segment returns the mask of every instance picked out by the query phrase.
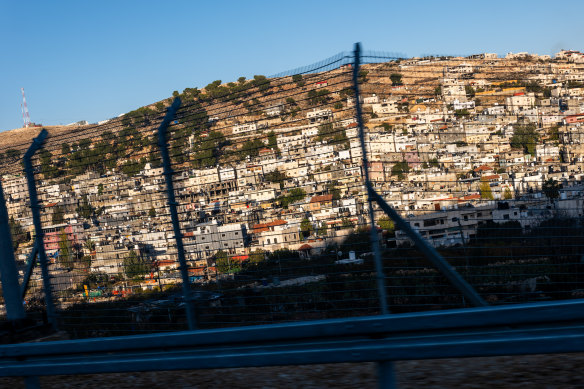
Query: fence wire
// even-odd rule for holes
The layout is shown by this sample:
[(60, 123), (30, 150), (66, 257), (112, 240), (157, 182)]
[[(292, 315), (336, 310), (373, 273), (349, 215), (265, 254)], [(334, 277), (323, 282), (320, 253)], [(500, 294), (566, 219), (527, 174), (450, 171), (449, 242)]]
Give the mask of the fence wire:
[[(189, 88), (178, 94), (183, 103), (167, 131), (180, 224), (197, 324), (205, 328), (376, 314), (381, 311), (376, 286), (352, 76), (353, 54), (342, 53), (317, 64), (272, 76), (211, 83), (203, 89)], [(375, 190), (448, 260), (485, 300), (492, 304), (583, 297), (582, 142), (580, 122), (584, 120), (584, 68), (568, 60), (532, 57), (498, 58), (491, 56), (403, 58), (397, 54), (370, 52), (363, 54), (359, 82), (371, 181)], [(179, 265), (157, 135), (171, 98), (97, 125), (49, 129), (49, 137), (34, 159), (36, 184), (41, 198), (44, 239), (60, 327), (77, 337), (186, 329), (187, 325)], [(375, 210), (391, 313), (464, 307), (469, 305), (379, 208)], [(14, 142), (1, 150), (4, 188), (18, 263), (23, 274), (34, 240), (28, 192), (20, 161), (29, 141)], [(42, 282), (37, 268), (25, 298), (29, 312), (42, 311)]]

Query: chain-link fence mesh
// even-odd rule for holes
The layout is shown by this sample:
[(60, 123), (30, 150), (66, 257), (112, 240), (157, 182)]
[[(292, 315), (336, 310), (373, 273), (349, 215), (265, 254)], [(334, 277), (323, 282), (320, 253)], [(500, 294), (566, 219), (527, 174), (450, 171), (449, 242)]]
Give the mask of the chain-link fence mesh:
[[(375, 314), (380, 312), (370, 234), (356, 103), (362, 106), (369, 173), (373, 188), (417, 230), (491, 304), (583, 297), (581, 131), (584, 72), (580, 65), (567, 60), (523, 56), (503, 59), (487, 54), (470, 57), (432, 57), (404, 59), (389, 53), (365, 53), (358, 76), (360, 101), (355, 100), (352, 54), (341, 54), (314, 65), (269, 77), (262, 76), (225, 83), (218, 80), (201, 89), (189, 88), (175, 95), (183, 102), (166, 132), (191, 295), (185, 301), (181, 288), (181, 274), (158, 141), (158, 129), (172, 98), (97, 125), (49, 129), (49, 137), (34, 157), (35, 177), (41, 203), (41, 219), (59, 325), (77, 337), (186, 329), (185, 306), (192, 299), (198, 327), (204, 328)], [(458, 291), (423, 257), (404, 232), (396, 229), (394, 222), (375, 205), (377, 232), (380, 238), (389, 311), (400, 312), (470, 306)], [(34, 239), (27, 185), (20, 160), (30, 141), (14, 141), (2, 150), (4, 186), (17, 259), (23, 273)], [(42, 281), (36, 268), (25, 298), (28, 310), (42, 310)]]

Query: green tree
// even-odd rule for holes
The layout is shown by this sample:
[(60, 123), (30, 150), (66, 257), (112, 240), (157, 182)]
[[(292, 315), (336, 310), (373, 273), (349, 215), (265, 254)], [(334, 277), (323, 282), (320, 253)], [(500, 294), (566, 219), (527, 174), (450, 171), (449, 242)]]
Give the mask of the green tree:
[(12, 237), (13, 249), (16, 250), (20, 244), (29, 241), (28, 233), (27, 235), (19, 222), (15, 220), (12, 215), (9, 220), (9, 224), (10, 230)]
[(124, 271), (127, 278), (138, 279), (142, 277), (150, 271), (150, 267), (143, 259), (138, 256), (134, 250), (131, 250), (128, 255), (123, 261)]
[(549, 200), (551, 202), (559, 197), (560, 184), (557, 181), (550, 178), (542, 184), (542, 190), (544, 194)]
[(405, 179), (405, 173), (406, 175), (409, 171), (409, 167), (406, 161), (396, 163), (392, 168), (391, 171), (391, 175), (393, 176), (397, 176), (399, 180), (401, 180)]
[(325, 236), (327, 235), (328, 231), (328, 227), (326, 222), (323, 222), (319, 228), (318, 229), (318, 235)]
[(484, 199), (490, 200), (494, 200), (494, 196), (493, 196), (491, 188), (488, 181), (482, 181), (479, 186), (479, 190), (481, 198)]
[(306, 196), (306, 192), (301, 188), (293, 188), (289, 193), (287, 196), (283, 196), (279, 198), (280, 204), (283, 208), (287, 208), (289, 204), (296, 202), (305, 198)]
[(64, 216), (64, 211), (62, 207), (58, 205), (56, 205), (53, 210), (52, 216), (51, 219), (53, 225), (63, 224), (65, 223)]
[(215, 253), (215, 264), (219, 272), (224, 273), (230, 272), (231, 270), (231, 263), (230, 259), (228, 255), (225, 251), (221, 250), (220, 250)]
[(402, 75), (398, 73), (393, 73), (390, 75), (390, 79), (391, 81), (393, 86), (398, 86), (403, 85), (402, 82)]
[(63, 143), (61, 146), (61, 153), (64, 155), (69, 154), (71, 152), (71, 148), (69, 144), (67, 143)]
[(465, 85), (465, 90), (467, 97), (471, 99), (475, 97), (476, 92), (474, 88), (473, 87), (469, 85)]
[(156, 217), (156, 211), (154, 207), (151, 207), (149, 211), (148, 212), (148, 216), (152, 218), (155, 217)]
[(313, 228), (312, 224), (308, 218), (304, 218), (301, 222), (300, 227), (300, 229), (302, 233), (305, 238), (309, 236), (313, 230)]
[(292, 81), (296, 83), (301, 82), (303, 78), (302, 75), (298, 74), (292, 76)]
[(256, 265), (265, 260), (265, 258), (266, 254), (264, 250), (260, 249), (256, 249), (256, 250), (250, 253), (249, 256), (249, 263)]
[(268, 147), (273, 149), (277, 149), (277, 137), (274, 131), (270, 131), (267, 135), (268, 135)]
[(276, 169), (275, 171), (267, 173), (264, 176), (264, 180), (269, 182), (278, 183), (280, 184), (280, 189), (284, 189), (284, 183), (288, 178), (286, 174)]
[(91, 205), (88, 200), (87, 194), (83, 194), (81, 200), (78, 205), (76, 211), (81, 217), (85, 219), (89, 219), (94, 213), (95, 212), (95, 208), (91, 206)]
[(536, 130), (536, 124), (531, 123), (527, 125), (516, 125), (514, 129), (514, 133), (510, 141), (511, 148), (523, 149), (524, 153), (535, 155), (535, 147), (538, 141), (539, 136)]
[(380, 228), (387, 231), (393, 231), (395, 228), (394, 222), (388, 217), (387, 216), (383, 216), (378, 219), (378, 223), (377, 223)]
[(509, 188), (507, 187), (504, 192), (504, 199), (507, 200), (511, 200), (512, 198), (513, 197), (511, 192)]
[(59, 236), (59, 240), (58, 244), (59, 250), (58, 258), (59, 262), (64, 268), (71, 269), (73, 268), (74, 260), (72, 251), (70, 247), (70, 243), (67, 236), (65, 229), (61, 229)]
[(104, 191), (104, 187), (103, 183), (100, 183), (98, 186), (98, 195), (102, 195)]
[(84, 246), (84, 247), (89, 253), (93, 253), (91, 252), (95, 251), (95, 247), (96, 247), (94, 242), (89, 238), (85, 241)]

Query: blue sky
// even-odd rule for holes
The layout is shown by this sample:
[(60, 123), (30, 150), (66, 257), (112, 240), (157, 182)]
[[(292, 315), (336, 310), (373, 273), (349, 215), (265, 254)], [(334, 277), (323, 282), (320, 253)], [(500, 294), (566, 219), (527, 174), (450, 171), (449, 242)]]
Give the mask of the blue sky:
[(584, 50), (584, 2), (580, 1), (433, 1), (295, 1), (139, 1), (19, 1), (1, 0), (0, 8), (0, 131), (22, 127), (20, 88), (24, 86), (32, 121), (46, 125), (65, 124), (81, 120), (92, 122), (103, 120), (170, 96), (173, 90), (181, 91), (186, 87), (203, 87), (214, 80), (232, 81), (241, 76), (268, 75), (316, 62), (342, 51), (351, 51), (355, 42), (362, 42), (364, 49), (395, 52), (408, 56), (428, 54), (463, 55), (482, 52), (506, 53), (524, 51), (541, 54), (553, 54), (562, 48)]

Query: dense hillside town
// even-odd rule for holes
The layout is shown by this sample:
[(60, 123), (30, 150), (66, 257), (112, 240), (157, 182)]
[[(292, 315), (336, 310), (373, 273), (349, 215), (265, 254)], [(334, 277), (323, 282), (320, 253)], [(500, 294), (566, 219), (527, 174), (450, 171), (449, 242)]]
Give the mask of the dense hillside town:
[[(553, 57), (518, 53), (501, 58), (489, 53), (466, 57), (389, 58), (364, 65), (359, 76), (370, 177), (377, 192), (435, 247), (462, 246), (474, 238), (480, 225), (516, 221), (526, 233), (552, 217), (581, 217), (584, 207), (582, 194), (584, 141), (580, 124), (584, 121), (584, 53), (563, 50)], [(350, 64), (333, 62), (327, 70), (270, 78), (259, 76), (225, 84), (218, 80), (201, 89), (191, 88), (173, 94), (184, 102), (171, 127), (169, 141), (180, 222), (191, 282), (203, 284), (234, 275), (249, 263), (259, 263), (278, 253), (294, 252), (299, 258), (311, 259), (334, 248), (340, 261), (358, 261), (360, 252), (339, 248), (349, 234), (369, 225), (361, 148)], [(41, 199), (44, 241), (58, 293), (91, 293), (83, 288), (90, 276), (108, 280), (108, 293), (127, 294), (136, 289), (162, 288), (180, 281), (174, 235), (170, 222), (165, 183), (155, 132), (172, 98), (95, 125), (77, 124), (51, 136), (36, 158), (36, 181)], [(33, 244), (33, 230), (26, 178), (18, 162), (28, 144), (3, 144), (3, 183), (18, 261), (23, 269)], [(410, 240), (378, 209), (376, 216), (384, 247), (408, 245)], [(40, 273), (32, 279), (39, 286)]]

